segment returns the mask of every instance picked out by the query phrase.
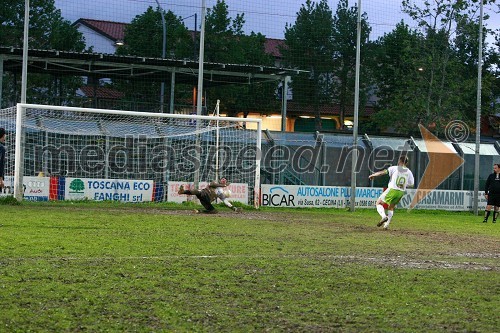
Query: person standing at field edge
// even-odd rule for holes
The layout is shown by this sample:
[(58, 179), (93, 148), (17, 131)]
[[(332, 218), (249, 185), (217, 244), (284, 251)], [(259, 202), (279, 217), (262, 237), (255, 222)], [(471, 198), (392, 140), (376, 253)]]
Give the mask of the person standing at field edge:
[[(394, 214), (394, 209), (403, 196), (406, 190), (406, 187), (412, 187), (414, 184), (414, 177), (410, 169), (407, 168), (408, 160), (407, 156), (400, 156), (397, 166), (392, 166), (387, 169), (371, 174), (368, 178), (371, 180), (376, 177), (383, 175), (388, 174), (390, 178), (387, 188), (377, 200), (376, 205), (377, 210), (382, 219), (380, 221), (377, 225), (379, 227), (383, 225), (383, 229), (387, 230)], [(383, 205), (384, 203), (388, 205), (388, 209), (387, 216)]]
[(0, 189), (4, 187), (4, 183), (5, 165), (5, 147), (4, 145), (6, 137), (6, 132), (4, 128), (0, 128)]
[(489, 215), (490, 217), (491, 208), (494, 207), (493, 219), (492, 223), (496, 223), (497, 218), (499, 213), (500, 203), (500, 163), (496, 163), (493, 167), (493, 173), (488, 176), (485, 186), (485, 196), (487, 200), (487, 204), (484, 218), (483, 223), (487, 223)]

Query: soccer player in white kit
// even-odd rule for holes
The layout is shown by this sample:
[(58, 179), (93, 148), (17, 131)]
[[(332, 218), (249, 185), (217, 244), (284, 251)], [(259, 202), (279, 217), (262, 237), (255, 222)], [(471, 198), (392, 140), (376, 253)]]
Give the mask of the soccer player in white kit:
[[(401, 156), (398, 161), (398, 166), (392, 166), (387, 169), (371, 174), (368, 178), (371, 180), (376, 177), (387, 174), (391, 177), (387, 188), (377, 200), (376, 205), (377, 210), (382, 219), (380, 221), (377, 226), (383, 226), (384, 229), (387, 230), (394, 214), (394, 209), (405, 193), (407, 187), (413, 187), (414, 183), (414, 177), (410, 169), (407, 168), (408, 160), (407, 156)], [(383, 205), (384, 203), (388, 205), (388, 209), (387, 216)]]

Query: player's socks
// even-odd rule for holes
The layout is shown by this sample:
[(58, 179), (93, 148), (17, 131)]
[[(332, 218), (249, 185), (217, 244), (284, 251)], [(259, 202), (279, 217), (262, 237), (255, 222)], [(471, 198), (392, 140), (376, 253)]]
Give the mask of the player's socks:
[(384, 224), (383, 227), (384, 229), (388, 229), (390, 223), (392, 219), (394, 212), (395, 211), (389, 210), (387, 214), (388, 215), (388, 219), (387, 220)]
[(494, 211), (493, 216), (493, 221), (491, 222), (496, 223), (497, 218), (499, 213), (499, 211)]
[(379, 214), (383, 219), (387, 217), (386, 216), (385, 210), (383, 206), (384, 205), (381, 205), (377, 204), (376, 207), (377, 211)]
[(377, 204), (376, 207), (377, 211), (382, 218), (377, 224), (377, 227), (383, 226), (381, 225), (386, 222), (388, 218), (385, 213), (385, 210), (383, 206)]
[(388, 223), (390, 223), (394, 214), (394, 211), (393, 210), (389, 210), (387, 214), (388, 218), (387, 224)]
[(483, 223), (487, 223), (488, 218), (490, 215), (490, 211), (488, 210), (485, 211), (485, 216), (483, 222)]

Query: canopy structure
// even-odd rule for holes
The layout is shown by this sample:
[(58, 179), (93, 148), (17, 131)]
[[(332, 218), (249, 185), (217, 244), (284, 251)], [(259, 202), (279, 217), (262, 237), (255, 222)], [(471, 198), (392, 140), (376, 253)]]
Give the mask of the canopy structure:
[[(199, 66), (198, 61), (189, 60), (153, 58), (134, 56), (125, 56), (113, 54), (91, 53), (51, 50), (29, 49), (28, 54), (28, 73), (42, 73), (60, 76), (84, 76), (96, 78), (126, 79), (131, 80), (160, 82), (170, 80), (172, 93), (176, 84), (184, 84), (197, 85)], [(203, 68), (204, 85), (249, 84), (268, 81), (282, 81), (286, 90), (291, 76), (305, 71), (293, 69), (288, 69), (275, 67), (238, 64), (210, 63), (205, 62)], [(0, 47), (0, 104), (1, 102), (2, 74), (7, 71), (21, 73), (22, 69), (22, 60), (23, 48)], [(284, 101), (282, 113), (286, 116), (286, 101)]]
[[(124, 56), (112, 54), (88, 53), (65, 51), (29, 49), (28, 54), (28, 73), (44, 73), (62, 75), (94, 76), (104, 78), (112, 78), (153, 81), (162, 81), (166, 79), (168, 73), (175, 73), (177, 83), (185, 83), (196, 84), (198, 75), (198, 62), (190, 60), (166, 59), (135, 56)], [(274, 67), (237, 64), (210, 63), (204, 62), (204, 80), (215, 84), (252, 83), (273, 80), (283, 80), (287, 77), (304, 71)], [(0, 47), (0, 59), (3, 63), (3, 71), (12, 71), (21, 72), (22, 66), (22, 48)]]

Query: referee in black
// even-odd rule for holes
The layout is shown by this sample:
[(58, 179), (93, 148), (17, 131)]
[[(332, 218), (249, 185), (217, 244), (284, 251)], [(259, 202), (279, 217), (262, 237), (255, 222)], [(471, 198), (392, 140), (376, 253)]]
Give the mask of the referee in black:
[(487, 223), (491, 211), (492, 205), (494, 208), (493, 219), (492, 223), (496, 223), (497, 218), (499, 213), (500, 203), (500, 163), (496, 163), (493, 167), (493, 173), (488, 176), (485, 186), (485, 196), (487, 200), (487, 204), (484, 218), (483, 223)]

